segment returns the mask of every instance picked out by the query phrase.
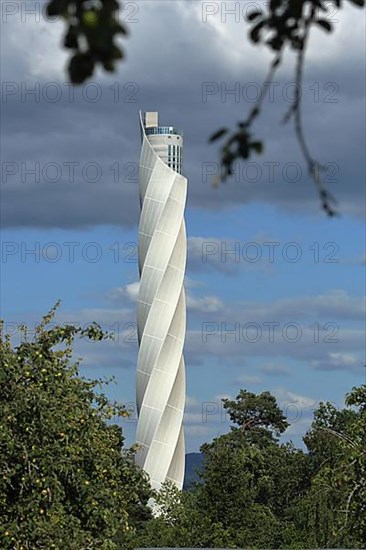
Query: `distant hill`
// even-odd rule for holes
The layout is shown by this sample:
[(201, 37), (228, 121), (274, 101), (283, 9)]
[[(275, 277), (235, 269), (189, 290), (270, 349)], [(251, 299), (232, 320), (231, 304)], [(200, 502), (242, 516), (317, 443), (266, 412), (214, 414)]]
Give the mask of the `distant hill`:
[(183, 490), (187, 490), (192, 482), (200, 480), (195, 470), (200, 469), (203, 461), (203, 453), (188, 453), (185, 457), (186, 460), (185, 465), (185, 474)]

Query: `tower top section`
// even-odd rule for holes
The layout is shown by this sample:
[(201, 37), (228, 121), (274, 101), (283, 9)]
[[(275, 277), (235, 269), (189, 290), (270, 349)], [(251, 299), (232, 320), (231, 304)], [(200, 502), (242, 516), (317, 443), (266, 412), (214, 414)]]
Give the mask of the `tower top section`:
[(142, 141), (146, 138), (154, 151), (166, 165), (177, 173), (182, 174), (183, 162), (183, 132), (172, 126), (159, 126), (158, 111), (140, 112), (140, 124)]
[(145, 128), (158, 127), (158, 112), (145, 112), (143, 116), (144, 126)]
[(183, 137), (183, 131), (175, 127), (169, 126), (159, 126), (158, 121), (158, 112), (156, 111), (154, 112), (148, 112), (142, 113), (142, 120), (146, 135), (178, 135)]

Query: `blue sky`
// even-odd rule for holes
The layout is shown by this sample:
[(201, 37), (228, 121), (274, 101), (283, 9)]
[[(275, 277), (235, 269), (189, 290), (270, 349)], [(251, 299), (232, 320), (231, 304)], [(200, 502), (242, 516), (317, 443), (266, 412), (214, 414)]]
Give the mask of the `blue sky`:
[[(329, 188), (338, 199), (341, 216), (330, 221), (322, 212), (290, 127), (279, 124), (286, 105), (287, 82), (293, 80), (289, 58), (276, 82), (273, 104), (268, 103), (255, 131), (266, 143), (265, 153), (242, 175), (213, 190), (207, 172), (214, 169), (218, 159), (217, 146), (207, 145), (207, 136), (222, 125), (233, 125), (250, 107), (245, 85), (262, 82), (269, 57), (262, 49), (258, 54), (242, 35), (247, 23), (219, 14), (204, 18), (205, 2), (176, 1), (158, 12), (159, 2), (130, 2), (129, 21), (131, 36), (125, 43), (127, 60), (113, 76), (97, 75), (87, 93), (102, 93), (99, 101), (87, 101), (79, 89), (71, 102), (62, 65), (66, 60), (58, 45), (63, 27), (26, 16), (22, 23), (22, 11), (7, 18), (4, 29), (10, 40), (4, 66), (8, 94), (2, 106), (3, 163), (7, 162), (2, 184), (2, 267), (1, 310), (9, 332), (16, 333), (16, 324), (36, 322), (59, 298), (63, 301), (57, 318), (62, 322), (86, 323), (96, 321), (119, 336), (117, 342), (78, 345), (77, 351), (84, 357), (82, 372), (88, 376), (114, 376), (117, 382), (106, 390), (112, 398), (132, 404), (135, 397), (137, 257), (139, 127), (138, 110), (159, 110), (161, 122), (185, 129), (185, 175), (190, 179), (186, 215), (188, 239), (187, 291), (188, 317), (185, 352), (187, 377), (186, 438), (188, 451), (196, 451), (202, 443), (229, 429), (228, 419), (222, 418), (220, 400), (222, 396), (235, 396), (242, 387), (256, 392), (269, 390), (275, 394), (291, 422), (287, 437), (299, 444), (319, 400), (330, 400), (342, 407), (344, 394), (355, 385), (365, 382), (364, 355), (364, 277), (365, 255), (364, 220), (364, 88), (359, 74), (363, 60), (359, 45), (364, 38), (362, 21), (356, 21), (347, 56), (343, 50), (347, 22), (354, 18), (355, 10), (349, 8), (339, 15), (335, 35), (329, 39), (320, 32), (315, 34), (304, 85), (305, 128), (312, 148), (323, 161), (337, 169)], [(133, 443), (135, 424), (133, 417), (124, 427), (128, 443)], [(214, 83), (219, 92), (204, 98), (205, 83)], [(220, 91), (233, 89), (239, 83), (240, 99)], [(21, 32), (22, 47), (12, 43), (11, 35)], [(34, 87), (36, 96), (22, 96), (23, 87)], [(63, 90), (58, 101), (50, 101), (51, 91)], [(25, 173), (25, 169), (38, 168), (40, 176)], [(113, 102), (113, 93), (118, 89), (123, 100)], [(74, 179), (69, 174), (70, 163), (75, 163)], [(337, 100), (329, 103), (329, 92)]]

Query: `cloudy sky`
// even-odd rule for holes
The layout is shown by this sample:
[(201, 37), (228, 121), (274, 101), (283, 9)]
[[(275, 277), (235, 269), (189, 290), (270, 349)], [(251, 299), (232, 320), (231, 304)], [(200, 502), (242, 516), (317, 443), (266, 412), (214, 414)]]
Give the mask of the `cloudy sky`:
[[(310, 181), (291, 127), (280, 123), (293, 95), (293, 58), (289, 54), (277, 76), (255, 131), (265, 142), (265, 153), (247, 164), (237, 164), (234, 177), (214, 190), (211, 178), (218, 173), (218, 148), (207, 143), (208, 136), (215, 130), (244, 118), (259, 91), (271, 56), (263, 49), (251, 46), (247, 38), (246, 14), (261, 2), (222, 2), (145, 0), (126, 2), (122, 16), (131, 34), (124, 42), (126, 58), (114, 75), (97, 74), (86, 86), (74, 89), (68, 85), (65, 69), (66, 55), (60, 48), (63, 24), (44, 20), (41, 2), (1, 1), (2, 12), (2, 250), (2, 316), (6, 321), (6, 330), (17, 337), (17, 325), (25, 322), (32, 326), (60, 297), (59, 321), (85, 324), (95, 321), (115, 334), (115, 342), (77, 345), (84, 359), (82, 373), (88, 376), (116, 377), (106, 393), (133, 408), (137, 349), (136, 330), (138, 192), (139, 110), (159, 110), (161, 123), (182, 128), (185, 136), (184, 173), (190, 179), (186, 216), (188, 239), (187, 291), (188, 321), (185, 351), (187, 374), (186, 450), (198, 451), (200, 444), (230, 428), (219, 403), (222, 396), (235, 396), (241, 387), (257, 392), (269, 390), (276, 395), (291, 424), (287, 436), (299, 444), (319, 400), (328, 400), (342, 407), (345, 392), (365, 381), (364, 356), (364, 277), (365, 258), (364, 219), (364, 113), (364, 13), (348, 4), (341, 14), (334, 9), (329, 16), (336, 30), (332, 36), (314, 30), (302, 89), (305, 128), (312, 151), (327, 167), (327, 187), (338, 199), (341, 216), (330, 221), (321, 211), (316, 193)], [(123, 423), (129, 444), (133, 442), (136, 419)]]

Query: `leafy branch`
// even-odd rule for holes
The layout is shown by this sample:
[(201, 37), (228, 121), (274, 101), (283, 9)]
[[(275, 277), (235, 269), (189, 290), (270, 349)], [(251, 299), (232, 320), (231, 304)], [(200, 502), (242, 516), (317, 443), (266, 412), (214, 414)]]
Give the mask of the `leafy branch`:
[[(333, 206), (337, 203), (334, 198), (325, 187), (321, 172), (326, 169), (312, 156), (304, 134), (301, 107), (302, 90), (305, 55), (311, 29), (315, 24), (327, 32), (332, 32), (332, 24), (325, 19), (317, 16), (318, 12), (328, 13), (330, 4), (336, 5), (340, 9), (343, 5), (343, 0), (335, 0), (326, 2), (322, 0), (271, 0), (268, 7), (268, 12), (255, 11), (248, 15), (248, 21), (254, 22), (249, 34), (250, 39), (254, 44), (265, 43), (275, 54), (275, 58), (270, 67), (269, 73), (262, 88), (262, 92), (257, 102), (251, 111), (247, 119), (238, 123), (238, 130), (230, 133), (228, 128), (223, 128), (217, 131), (211, 136), (209, 141), (213, 142), (229, 134), (224, 144), (221, 149), (222, 174), (221, 178), (223, 182), (233, 173), (233, 164), (237, 158), (248, 159), (253, 151), (259, 154), (263, 152), (264, 146), (261, 141), (253, 140), (250, 129), (254, 121), (260, 113), (262, 104), (276, 70), (281, 65), (283, 51), (288, 47), (297, 53), (297, 59), (295, 71), (296, 92), (294, 101), (284, 118), (284, 124), (293, 118), (296, 137), (307, 165), (308, 171), (317, 188), (323, 209), (328, 216), (333, 216), (337, 213)], [(348, 0), (353, 4), (359, 7), (364, 7), (366, 0)]]
[[(275, 55), (257, 102), (245, 120), (238, 122), (236, 130), (230, 132), (228, 128), (222, 128), (211, 135), (209, 141), (213, 142), (226, 136), (226, 140), (221, 148), (221, 180), (225, 181), (233, 172), (233, 165), (236, 159), (248, 160), (253, 153), (262, 154), (264, 149), (263, 142), (253, 137), (252, 126), (261, 113), (262, 105), (276, 71), (281, 64), (284, 51), (288, 48), (297, 53), (295, 72), (296, 90), (293, 104), (284, 117), (284, 124), (293, 118), (295, 134), (310, 175), (318, 191), (322, 207), (329, 217), (337, 214), (335, 208), (336, 200), (325, 187), (322, 173), (326, 168), (312, 156), (304, 134), (301, 105), (305, 54), (311, 29), (316, 26), (329, 33), (333, 30), (332, 24), (324, 17), (334, 5), (340, 10), (346, 1), (362, 9), (365, 5), (365, 0), (270, 0), (268, 8), (250, 13), (247, 20), (253, 24), (249, 34), (251, 42), (255, 44), (264, 43)], [(60, 17), (64, 20), (66, 27), (63, 44), (66, 49), (71, 51), (68, 67), (69, 78), (73, 84), (81, 84), (91, 77), (98, 66), (109, 72), (115, 72), (116, 62), (124, 58), (124, 52), (116, 42), (118, 35), (128, 35), (126, 26), (117, 20), (122, 8), (119, 0), (49, 0), (47, 6), (47, 16), (52, 17)]]
[(47, 6), (47, 16), (52, 17), (60, 17), (65, 21), (66, 29), (63, 43), (64, 47), (72, 52), (68, 66), (68, 71), (71, 82), (76, 85), (81, 84), (92, 76), (97, 66), (101, 65), (106, 72), (114, 72), (116, 61), (124, 58), (124, 51), (116, 44), (115, 40), (118, 35), (127, 35), (127, 28), (117, 20), (121, 6), (119, 0), (50, 0)]

